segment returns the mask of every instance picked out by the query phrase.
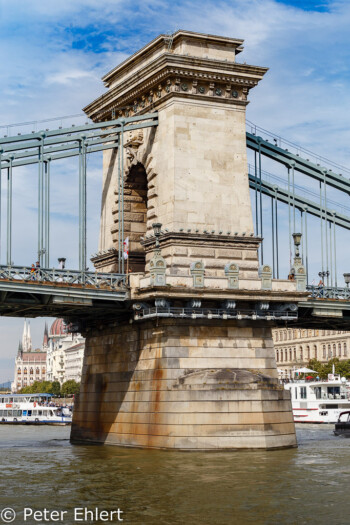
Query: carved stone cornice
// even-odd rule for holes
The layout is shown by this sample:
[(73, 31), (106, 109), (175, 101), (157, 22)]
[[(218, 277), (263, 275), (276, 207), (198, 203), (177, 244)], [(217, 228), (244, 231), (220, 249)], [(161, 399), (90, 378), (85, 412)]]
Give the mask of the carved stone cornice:
[[(251, 236), (215, 234), (211, 234), (184, 232), (164, 232), (159, 238), (161, 248), (164, 248), (173, 244), (181, 244), (182, 246), (195, 247), (201, 246), (217, 248), (226, 248), (239, 249), (246, 248), (257, 249), (262, 241), (262, 237)], [(147, 237), (140, 243), (144, 246), (146, 253), (155, 249), (155, 236)]]
[(167, 286), (161, 287), (150, 287), (144, 288), (136, 288), (132, 289), (132, 300), (146, 300), (155, 299), (159, 297), (167, 299), (184, 299), (188, 298), (199, 297), (203, 300), (216, 300), (227, 299), (241, 301), (251, 301), (288, 302), (298, 302), (306, 298), (307, 293), (303, 292), (280, 290), (273, 291), (240, 289), (222, 289), (206, 287), (202, 288), (187, 287), (185, 286), (171, 287)]
[(221, 47), (231, 51), (231, 55), (234, 57), (243, 50), (242, 44), (245, 40), (218, 35), (204, 34), (190, 31), (178, 30), (173, 35), (166, 34), (162, 34), (158, 36), (109, 72), (101, 79), (105, 83), (106, 87), (110, 87), (114, 80), (122, 75), (124, 76), (133, 71), (138, 64), (163, 51), (163, 53), (170, 52), (177, 48), (177, 44), (185, 40), (189, 40), (199, 45), (207, 44)]
[(159, 104), (178, 93), (187, 98), (197, 98), (213, 100), (237, 105), (246, 105), (249, 90), (259, 82), (268, 69), (264, 68), (231, 62), (165, 53), (138, 70), (137, 74), (132, 75), (128, 78), (123, 78), (104, 95), (100, 97), (83, 109), (91, 119), (100, 121), (112, 118), (133, 116), (152, 109), (156, 109)]
[(118, 254), (117, 250), (113, 249), (100, 253), (96, 254), (90, 258), (90, 261), (98, 268), (99, 266), (103, 266), (115, 263), (118, 259)]

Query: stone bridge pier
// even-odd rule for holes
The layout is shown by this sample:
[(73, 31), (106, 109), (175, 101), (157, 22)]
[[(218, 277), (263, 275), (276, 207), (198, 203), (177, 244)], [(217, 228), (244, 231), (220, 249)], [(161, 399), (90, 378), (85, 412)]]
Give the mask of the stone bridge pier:
[[(297, 446), (289, 393), (278, 384), (271, 329), (275, 324), (297, 317), (297, 303), (303, 294), (296, 291), (294, 282), (274, 279), (268, 265), (259, 268), (258, 249), (261, 240), (254, 233), (249, 191), (246, 151), (245, 112), (249, 92), (263, 77), (267, 69), (236, 62), (236, 57), (242, 50), (242, 40), (180, 31), (171, 37), (159, 36), (104, 77), (107, 92), (84, 109), (96, 121), (157, 111), (159, 122), (157, 128), (137, 130), (124, 137), (123, 157), (124, 205), (124, 238), (129, 237), (130, 297), (114, 319), (86, 327), (86, 349), (81, 390), (74, 414), (71, 439), (75, 442), (95, 442), (127, 446), (195, 450), (240, 449), (258, 448), (269, 449)], [(105, 153), (99, 254), (92, 259), (96, 268), (111, 272), (118, 268), (119, 201), (118, 196), (118, 157), (115, 151)]]

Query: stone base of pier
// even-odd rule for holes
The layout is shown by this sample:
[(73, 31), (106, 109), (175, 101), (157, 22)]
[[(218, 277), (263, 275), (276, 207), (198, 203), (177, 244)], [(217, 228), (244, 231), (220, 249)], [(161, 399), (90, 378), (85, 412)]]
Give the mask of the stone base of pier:
[(87, 337), (81, 392), (76, 400), (71, 435), (72, 442), (93, 442), (135, 447), (193, 450), (246, 449), (274, 449), (297, 446), (289, 393), (278, 383), (271, 331), (269, 326), (232, 321), (208, 321), (203, 327), (196, 321), (160, 319), (154, 323), (150, 321), (105, 328), (90, 332)]

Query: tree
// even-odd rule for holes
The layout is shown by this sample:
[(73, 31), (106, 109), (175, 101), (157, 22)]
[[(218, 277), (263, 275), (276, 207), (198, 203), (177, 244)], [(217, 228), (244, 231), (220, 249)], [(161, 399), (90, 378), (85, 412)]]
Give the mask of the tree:
[(74, 380), (68, 380), (62, 384), (61, 391), (62, 394), (65, 395), (70, 395), (79, 393), (80, 387), (80, 383), (78, 383)]
[(60, 395), (61, 391), (61, 386), (59, 382), (57, 381), (53, 381), (52, 384), (51, 393), (56, 396)]
[(54, 391), (53, 385), (54, 384), (49, 381), (42, 381), (44, 382), (35, 381), (32, 385), (24, 387), (21, 389), (21, 393), (43, 393), (54, 394), (53, 389)]
[[(341, 361), (336, 357), (329, 360), (328, 362), (323, 364), (315, 359), (309, 360), (308, 367), (316, 371), (321, 379), (327, 379), (328, 375), (332, 373), (333, 369), (333, 365), (334, 363), (335, 374), (339, 374), (342, 377), (350, 378), (350, 360), (345, 360)], [(315, 376), (317, 374), (309, 374)]]
[(31, 393), (31, 386), (27, 386), (23, 387), (20, 391), (20, 393), (24, 394)]

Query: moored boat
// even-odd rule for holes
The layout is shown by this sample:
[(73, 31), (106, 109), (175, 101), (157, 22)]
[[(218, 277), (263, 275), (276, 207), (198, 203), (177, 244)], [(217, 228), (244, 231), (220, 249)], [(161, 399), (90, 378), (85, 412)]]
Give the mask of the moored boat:
[(72, 421), (72, 413), (68, 408), (56, 406), (52, 401), (52, 395), (39, 393), (37, 394), (12, 394), (0, 395), (0, 423), (7, 424), (40, 424), (63, 425), (69, 425)]
[(350, 409), (350, 385), (345, 379), (333, 375), (326, 381), (309, 380), (311, 381), (300, 380), (285, 384), (285, 388), (291, 392), (291, 397), (294, 421), (300, 423), (337, 423), (340, 413)]
[(350, 411), (344, 411), (339, 414), (339, 416), (338, 420), (335, 424), (334, 434), (337, 436), (342, 435), (347, 436), (345, 437), (350, 437)]

